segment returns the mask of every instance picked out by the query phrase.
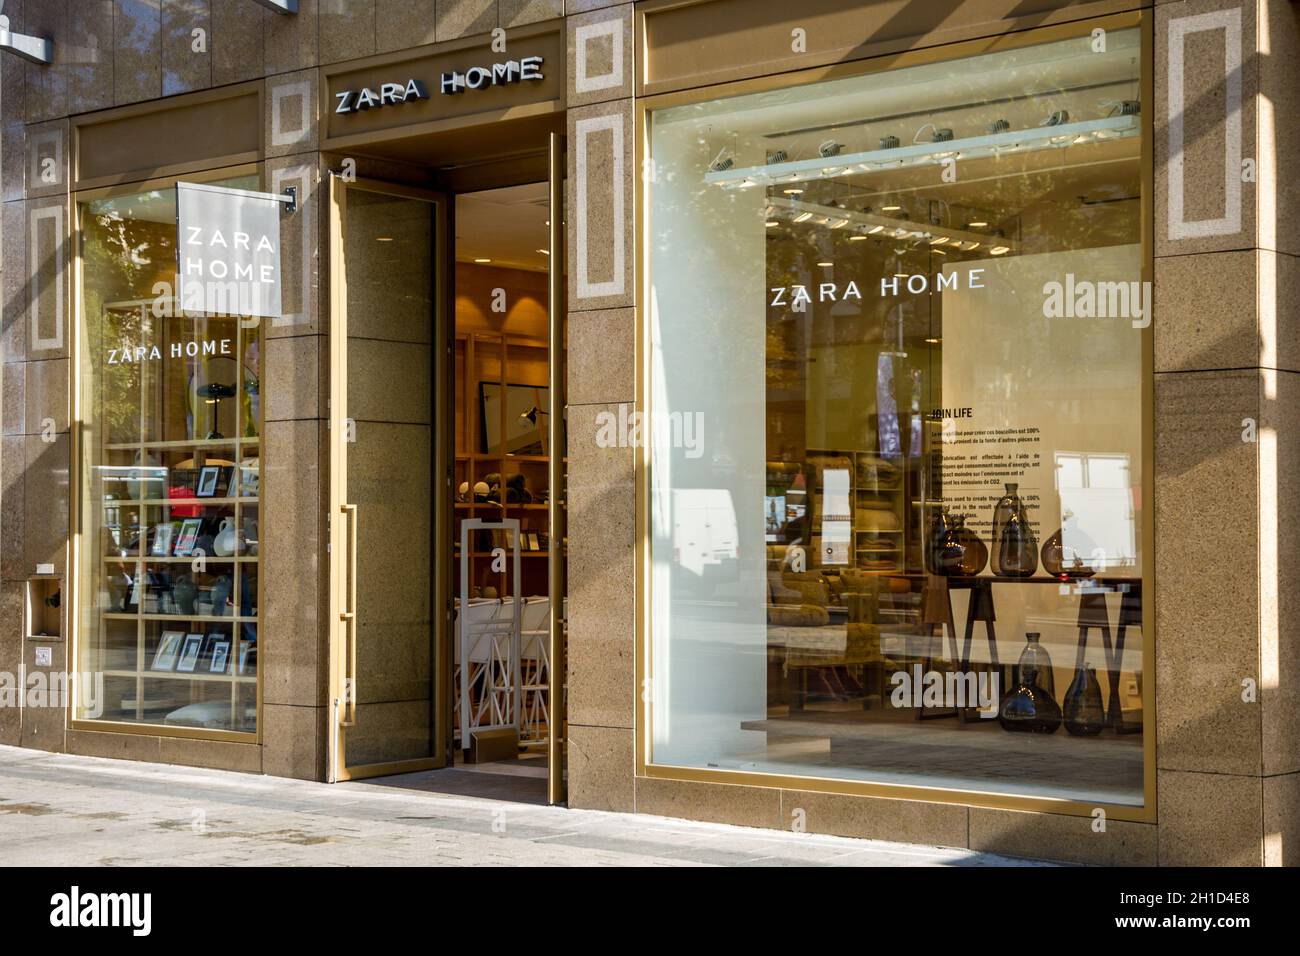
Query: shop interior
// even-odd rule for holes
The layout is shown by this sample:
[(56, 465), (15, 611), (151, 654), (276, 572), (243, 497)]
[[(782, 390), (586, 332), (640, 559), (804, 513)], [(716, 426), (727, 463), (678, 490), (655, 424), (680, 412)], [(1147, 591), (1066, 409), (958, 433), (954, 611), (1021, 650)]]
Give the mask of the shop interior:
[[(506, 156), (465, 155), (475, 138), (461, 135), (455, 164), (427, 172), (437, 191), (368, 192), (364, 181), (348, 188), (346, 218), (349, 329), (348, 406), (375, 387), (377, 404), (357, 418), (357, 442), (349, 446), (348, 497), (358, 505), (357, 720), (345, 733), (345, 762), (372, 784), (546, 802), (550, 724), (549, 484), (550, 448), (549, 340), (550, 198), (546, 154), (535, 150)], [(400, 477), (430, 475), (434, 442), (445, 441), (450, 430), (451, 500), (447, 541), (437, 534), (430, 493), (437, 483)], [(426, 321), (409, 366), (391, 341), (378, 350), (365, 326), (374, 317), (389, 333), (408, 303), (420, 309)], [(448, 567), (454, 618), (447, 649), (434, 640), (430, 595), (438, 566)], [(430, 320), (434, 296), (441, 296), (450, 355), (444, 384), (435, 383), (429, 344), (439, 347)], [(442, 653), (450, 671), (446, 699), (438, 700), (435, 655)], [(451, 741), (436, 741), (437, 711), (449, 715)], [(443, 768), (425, 771), (411, 762), (436, 758)], [(441, 389), (445, 418), (438, 420), (436, 390)], [(403, 154), (420, 150), (414, 143), (394, 147)], [(391, 765), (402, 773), (370, 775)], [(436, 288), (440, 270), (450, 290)]]
[[(1087, 38), (684, 108), (654, 119), (654, 159), (668, 180), (649, 216), (678, 243), (713, 243), (713, 274), (731, 270), (746, 281), (695, 280), (689, 254), (665, 248), (654, 289), (664, 325), (675, 308), (711, 310), (718, 328), (735, 312), (732, 353), (754, 371), (733, 374), (712, 404), (731, 461), (767, 460), (763, 490), (682, 455), (674, 457), (673, 589), (674, 628), (696, 641), (660, 651), (659, 680), (672, 680), (667, 733), (657, 731), (656, 762), (1136, 804), (1143, 799), (1141, 486), (1141, 331), (1124, 316), (1047, 314), (1043, 296), (1048, 282), (1140, 277), (1142, 161), (1137, 35), (1111, 33), (1106, 54), (1090, 50)], [(685, 358), (662, 357), (668, 408), (710, 407)], [(749, 354), (750, 294), (762, 282), (766, 341)], [(755, 550), (754, 506), (761, 507), (765, 571), (744, 562)], [(767, 606), (761, 674), (754, 622), (753, 604)], [(762, 429), (745, 400), (763, 376)], [(682, 505), (695, 497), (709, 518), (707, 535)], [(726, 634), (729, 665), (704, 656)], [(694, 334), (685, 350), (708, 350)]]

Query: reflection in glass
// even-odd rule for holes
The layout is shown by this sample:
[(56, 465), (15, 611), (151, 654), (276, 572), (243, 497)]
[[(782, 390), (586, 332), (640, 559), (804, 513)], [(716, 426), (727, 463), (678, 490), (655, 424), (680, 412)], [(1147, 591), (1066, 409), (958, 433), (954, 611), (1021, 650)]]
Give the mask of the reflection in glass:
[[(176, 262), (175, 192), (169, 188), (95, 199), (79, 205), (82, 259), (82, 495), (78, 671), (90, 677), (78, 699), (79, 718), (254, 733), (257, 719), (257, 517), (261, 368), (259, 324), (234, 315), (183, 314), (173, 296)], [(224, 181), (235, 188), (258, 188), (256, 176)], [(102, 688), (91, 695), (94, 678), (102, 678)]]
[[(1142, 574), (1142, 367), (1141, 118), (1138, 31), (1111, 31), (1105, 53), (1095, 53), (1085, 29), (1076, 38), (652, 111), (649, 140), (657, 175), (649, 187), (649, 420), (703, 413), (705, 445), (688, 450), (651, 428), (648, 509), (651, 521), (651, 763), (1135, 804), (1143, 802), (1142, 733), (1033, 737), (1008, 734), (1004, 723), (1054, 730), (1062, 720), (1053, 658), (1074, 659), (1083, 602), (1114, 620)], [(1107, 699), (1140, 729), (1140, 640), (1104, 668), (1084, 650)], [(1055, 567), (1064, 562), (1079, 554), (1094, 573), (1085, 583)], [(1042, 634), (1030, 659), (1014, 669), (1025, 633)], [(1050, 568), (1039, 569), (1039, 542), (1050, 535)]]

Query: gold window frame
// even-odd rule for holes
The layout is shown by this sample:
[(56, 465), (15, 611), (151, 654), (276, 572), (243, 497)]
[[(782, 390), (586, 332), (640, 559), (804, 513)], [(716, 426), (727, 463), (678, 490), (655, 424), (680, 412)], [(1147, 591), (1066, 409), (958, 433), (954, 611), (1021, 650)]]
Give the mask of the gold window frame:
[[(1155, 605), (1154, 478), (1154, 321), (1141, 331), (1141, 420), (1144, 424), (1141, 492), (1144, 505), (1140, 533), (1144, 603), (1141, 638), (1143, 729), (1143, 802), (1140, 806), (980, 791), (660, 764), (652, 761), (652, 640), (649, 498), (650, 448), (645, 441), (634, 449), (635, 515), (635, 647), (634, 772), (637, 777), (927, 802), (1087, 817), (1102, 809), (1109, 820), (1156, 823)], [(1139, 85), (1143, 104), (1140, 167), (1141, 194), (1139, 222), (1143, 282), (1154, 282), (1154, 92), (1153, 14), (1146, 10), (1076, 21), (831, 65), (654, 95), (636, 100), (634, 123), (636, 169), (651, 169), (649, 117), (655, 110), (869, 74), (1090, 35), (1093, 29), (1140, 29)], [(635, 264), (636, 356), (635, 407), (642, 417), (642, 434), (652, 434), (649, 405), (650, 355), (649, 324), (650, 224), (649, 220), (650, 176), (638, 176), (635, 210), (635, 228), (639, 251)], [(644, 30), (638, 30), (640, 62), (646, 62), (654, 50), (646, 50)]]
[[(71, 476), (69, 483), (69, 532), (67, 561), (69, 638), (66, 664), (69, 674), (80, 673), (81, 604), (83, 503), (83, 369), (86, 344), (82, 317), (84, 252), (81, 219), (83, 204), (96, 200), (134, 195), (147, 190), (173, 188), (178, 181), (205, 183), (255, 174), (264, 185), (266, 176), (263, 162), (251, 162), (77, 191), (71, 193), (72, 288), (69, 305), (71, 334), (70, 369)], [(263, 740), (264, 657), (259, 654), (256, 682), (255, 730), (250, 732), (83, 718), (78, 717), (80, 681), (69, 679), (70, 692), (67, 696), (66, 722), (67, 730), (204, 740), (260, 745)], [(264, 636), (265, 578), (259, 566), (257, 598), (259, 644)], [(267, 474), (265, 435), (259, 448), (259, 469), (261, 476)], [(265, 557), (264, 542), (259, 542), (259, 559)], [(260, 360), (264, 374), (266, 357), (264, 348)]]

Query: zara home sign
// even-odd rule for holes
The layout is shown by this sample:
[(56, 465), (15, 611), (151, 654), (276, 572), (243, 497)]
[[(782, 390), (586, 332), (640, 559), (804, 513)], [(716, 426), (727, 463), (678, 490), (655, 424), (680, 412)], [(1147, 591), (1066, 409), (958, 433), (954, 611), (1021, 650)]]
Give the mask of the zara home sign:
[(178, 301), (183, 312), (279, 318), (281, 313), (280, 220), (284, 196), (202, 184), (177, 183), (177, 209)]
[[(463, 71), (449, 70), (441, 72), (439, 88), (441, 94), (451, 95), (490, 88), (543, 80), (543, 56), (529, 56), (516, 60), (512, 59), (485, 66), (473, 66)], [(334, 94), (337, 103), (334, 113), (347, 114), (430, 98), (425, 84), (417, 79), (411, 78), (403, 82), (383, 82), (376, 89), (368, 86), (357, 90), (344, 90)]]

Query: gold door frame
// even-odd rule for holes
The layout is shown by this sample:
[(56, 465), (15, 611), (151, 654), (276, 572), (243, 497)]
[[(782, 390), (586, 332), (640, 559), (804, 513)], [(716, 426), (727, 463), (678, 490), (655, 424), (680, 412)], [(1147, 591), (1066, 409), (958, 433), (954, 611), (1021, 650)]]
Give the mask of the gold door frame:
[(554, 805), (567, 802), (565, 746), (567, 736), (566, 669), (567, 616), (565, 612), (566, 574), (567, 441), (565, 428), (567, 401), (565, 393), (567, 361), (565, 326), (566, 308), (564, 206), (565, 148), (564, 136), (551, 132), (548, 147), (550, 215), (549, 235), (548, 304), (549, 447), (548, 480), (550, 491), (548, 506), (549, 530), (548, 580), (549, 620), (549, 655), (548, 804)]
[[(328, 614), (329, 668), (326, 765), (326, 781), (333, 782), (444, 767), (450, 728), (450, 559), (442, 540), (450, 540), (451, 431), (443, 426), (449, 409), (448, 262), (447, 242), (450, 203), (443, 193), (360, 178), (347, 181), (332, 170), (329, 174), (329, 238), (330, 292), (328, 452)], [(433, 619), (431, 733), (433, 756), (348, 767), (346, 761), (346, 729), (355, 722), (355, 535), (356, 521), (365, 519), (347, 499), (347, 462), (346, 441), (348, 365), (347, 332), (347, 279), (344, 241), (347, 228), (347, 191), (353, 189), (428, 201), (434, 214), (432, 359), (433, 365), (433, 458), (431, 480), (434, 551), (431, 611)]]

